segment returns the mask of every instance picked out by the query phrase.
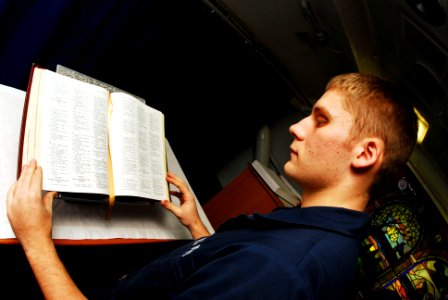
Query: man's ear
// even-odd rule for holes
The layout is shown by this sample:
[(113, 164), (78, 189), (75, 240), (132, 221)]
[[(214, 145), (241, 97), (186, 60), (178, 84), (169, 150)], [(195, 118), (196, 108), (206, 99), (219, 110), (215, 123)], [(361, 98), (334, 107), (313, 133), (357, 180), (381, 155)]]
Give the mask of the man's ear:
[(362, 168), (369, 168), (382, 163), (385, 145), (383, 140), (378, 138), (366, 138), (358, 142), (353, 149), (353, 154), (352, 166), (357, 169)]

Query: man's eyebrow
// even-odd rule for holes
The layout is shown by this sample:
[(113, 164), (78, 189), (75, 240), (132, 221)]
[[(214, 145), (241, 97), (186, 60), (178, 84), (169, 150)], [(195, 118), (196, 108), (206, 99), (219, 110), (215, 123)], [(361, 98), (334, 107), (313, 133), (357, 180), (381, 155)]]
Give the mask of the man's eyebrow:
[(330, 113), (325, 107), (317, 105), (318, 106), (314, 106), (312, 112), (315, 113), (320, 113), (330, 117), (331, 115)]

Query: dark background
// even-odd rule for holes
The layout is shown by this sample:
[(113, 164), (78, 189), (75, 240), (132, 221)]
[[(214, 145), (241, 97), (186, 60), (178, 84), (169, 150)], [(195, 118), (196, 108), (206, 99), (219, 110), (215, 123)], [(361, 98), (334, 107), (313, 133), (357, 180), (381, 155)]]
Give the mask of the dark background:
[[(354, 69), (354, 55), (362, 62), (377, 63), (398, 82), (405, 82), (416, 94), (423, 112), (434, 121), (423, 149), (435, 159), (430, 163), (439, 166), (446, 174), (448, 158), (446, 139), (448, 59), (443, 55), (448, 45), (445, 25), (426, 24), (415, 9), (421, 4), (428, 9), (431, 3), (442, 2), (448, 8), (447, 1), (365, 0), (361, 6), (359, 1), (311, 1), (319, 19), (329, 34), (323, 43), (311, 44), (303, 37), (314, 38), (310, 21), (297, 6), (305, 1), (252, 1), (242, 1), (242, 6), (250, 11), (250, 20), (279, 21), (268, 24), (266, 33), (275, 37), (287, 37), (290, 41), (278, 43), (275, 38), (270, 46), (271, 50), (284, 47), (296, 63), (281, 65), (297, 76), (280, 75), (265, 58), (267, 48), (250, 42), (221, 15), (199, 0), (146, 0), (96, 0), (92, 1), (70, 0), (0, 0), (0, 83), (25, 91), (32, 62), (53, 70), (58, 63), (142, 97), (150, 105), (164, 112), (166, 121), (166, 135), (199, 201), (204, 204), (222, 188), (216, 174), (236, 155), (254, 143), (259, 129), (264, 124), (274, 124), (293, 109), (290, 103), (299, 90), (317, 90), (333, 73)], [(100, 299), (98, 295), (107, 295), (119, 277), (141, 266), (163, 253), (187, 241), (174, 241), (168, 243), (104, 246), (58, 246), (58, 252), (74, 280), (91, 299)], [(1, 245), (0, 250), (1, 271), (0, 280), (1, 299), (41, 299), (41, 294), (20, 245)], [(432, 248), (446, 250), (446, 222), (435, 212), (446, 207), (443, 203), (436, 208), (429, 198), (424, 200), (427, 217), (426, 235), (431, 239), (444, 232), (442, 243)], [(295, 9), (297, 17), (288, 19), (291, 24), (285, 26), (284, 14), (275, 19), (275, 14)], [(369, 16), (364, 20), (353, 7), (365, 6)], [(433, 174), (426, 174), (423, 179), (431, 184)], [(426, 193), (414, 186), (419, 198)], [(293, 82), (297, 81), (295, 91), (286, 81)], [(265, 7), (266, 2), (270, 2), (272, 11)]]
[(187, 1), (177, 0), (127, 1), (111, 0), (83, 1), (68, 0), (48, 1), (43, 0), (31, 1), (0, 1), (0, 83), (20, 89), (25, 91), (32, 62), (53, 70), (60, 64), (78, 71), (144, 98), (149, 105), (164, 112), (166, 121), (166, 135), (199, 201), (205, 204), (221, 187), (216, 174), (228, 161), (242, 150), (254, 143), (259, 129), (264, 124), (271, 124), (291, 110), (289, 103), (293, 94), (281, 78), (240, 35), (200, 0)]
[[(292, 94), (287, 85), (256, 51), (220, 17), (216, 15), (199, 0), (186, 1), (180, 0), (127, 1), (107, 0), (89, 1), (67, 0), (48, 1), (0, 0), (0, 83), (26, 91), (31, 64), (35, 63), (53, 70), (60, 64), (98, 79), (146, 99), (147, 104), (164, 112), (166, 121), (166, 135), (199, 201), (203, 204), (222, 188), (215, 174), (233, 157), (254, 142), (260, 127), (275, 121), (291, 110), (289, 102)], [(74, 280), (91, 299), (98, 299), (109, 292), (118, 278), (184, 242), (176, 242), (134, 245), (98, 246), (58, 246), (58, 252)], [(41, 293), (20, 245), (2, 245), (0, 249), (1, 270), (0, 285), (2, 299), (41, 299)]]

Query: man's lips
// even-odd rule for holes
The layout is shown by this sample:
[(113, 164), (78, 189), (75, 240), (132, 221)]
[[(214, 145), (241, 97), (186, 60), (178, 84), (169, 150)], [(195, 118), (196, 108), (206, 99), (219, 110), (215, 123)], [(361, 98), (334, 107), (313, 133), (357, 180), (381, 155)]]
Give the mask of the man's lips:
[(290, 148), (290, 154), (296, 156), (298, 155), (298, 152), (292, 148)]

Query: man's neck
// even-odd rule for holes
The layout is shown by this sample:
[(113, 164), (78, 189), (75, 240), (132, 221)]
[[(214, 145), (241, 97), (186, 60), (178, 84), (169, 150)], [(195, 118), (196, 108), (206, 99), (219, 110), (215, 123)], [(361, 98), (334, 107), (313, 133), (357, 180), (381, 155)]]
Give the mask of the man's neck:
[(312, 191), (304, 190), (302, 193), (302, 200), (301, 207), (319, 206), (323, 206), (340, 207), (360, 211), (364, 211), (369, 199), (368, 193), (356, 191), (356, 189), (346, 189), (335, 188), (331, 189), (328, 189), (316, 191)]

